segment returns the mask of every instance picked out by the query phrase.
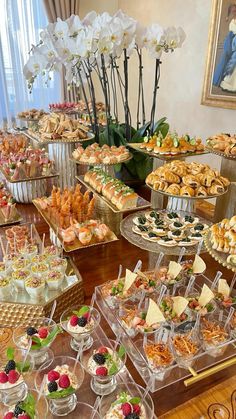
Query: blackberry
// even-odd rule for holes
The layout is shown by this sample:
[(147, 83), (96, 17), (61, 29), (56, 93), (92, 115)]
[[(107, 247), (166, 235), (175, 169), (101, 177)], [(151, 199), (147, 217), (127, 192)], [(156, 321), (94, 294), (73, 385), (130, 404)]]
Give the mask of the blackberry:
[(58, 386), (56, 382), (57, 381), (51, 381), (48, 385), (48, 390), (50, 393), (56, 391), (57, 391), (58, 387)]
[(87, 323), (87, 319), (85, 317), (82, 317), (78, 318), (78, 325), (81, 327), (85, 327)]
[(14, 412), (14, 416), (17, 417), (25, 412), (25, 410), (23, 410), (20, 406), (20, 402), (18, 402), (15, 406)]
[(104, 355), (99, 353), (98, 353), (94, 355), (93, 354), (93, 359), (97, 364), (102, 365), (105, 363), (106, 359)]
[(33, 327), (28, 327), (26, 331), (26, 332), (28, 336), (32, 336), (37, 333), (37, 329)]
[(5, 371), (7, 375), (11, 370), (15, 370), (16, 366), (16, 364), (14, 360), (10, 360), (10, 362), (9, 360), (5, 367)]
[(140, 419), (140, 416), (136, 413), (131, 413), (126, 416), (125, 415), (125, 419)]

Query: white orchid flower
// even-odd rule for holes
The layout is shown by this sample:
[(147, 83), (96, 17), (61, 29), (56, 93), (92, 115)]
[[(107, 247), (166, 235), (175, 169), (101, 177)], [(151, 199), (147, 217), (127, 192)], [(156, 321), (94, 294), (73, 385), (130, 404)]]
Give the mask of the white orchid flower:
[(30, 57), (26, 64), (25, 65), (23, 71), (24, 74), (27, 79), (31, 78), (33, 76), (39, 75), (46, 67), (48, 63), (46, 57), (38, 53), (34, 53), (34, 55)]
[(80, 30), (81, 30), (85, 27), (84, 26), (79, 17), (80, 16), (75, 15), (71, 15), (66, 21), (68, 25), (69, 29), (69, 36), (76, 37)]
[(68, 22), (62, 20), (59, 18), (57, 18), (57, 22), (56, 22), (54, 30), (54, 34), (57, 39), (64, 39), (68, 36), (69, 32)]
[(85, 17), (84, 17), (82, 21), (83, 25), (87, 26), (91, 26), (92, 25), (94, 20), (96, 19), (97, 15), (98, 14), (94, 11), (89, 12)]

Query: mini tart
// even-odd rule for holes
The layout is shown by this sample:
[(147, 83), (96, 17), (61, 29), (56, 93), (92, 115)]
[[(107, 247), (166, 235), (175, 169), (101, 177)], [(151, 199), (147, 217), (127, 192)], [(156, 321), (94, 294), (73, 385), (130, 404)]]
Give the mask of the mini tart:
[(169, 224), (169, 228), (172, 230), (181, 230), (185, 229), (185, 225), (182, 222), (178, 221), (174, 221), (173, 223)]
[(179, 241), (184, 237), (184, 232), (181, 230), (173, 230), (168, 232), (168, 237), (174, 240)]
[(138, 217), (134, 217), (133, 219), (133, 223), (138, 226), (138, 225), (147, 226), (150, 224), (146, 217), (144, 216), (140, 216)]
[(162, 237), (158, 242), (159, 245), (167, 247), (173, 247), (178, 245), (177, 241), (173, 239), (168, 237), (169, 236), (164, 236), (166, 237)]
[(160, 214), (156, 211), (152, 210), (154, 211), (152, 211), (145, 213), (145, 216), (148, 221), (153, 222), (156, 220), (160, 220)]
[(203, 236), (201, 232), (196, 232), (192, 233), (192, 234), (188, 236), (191, 240), (197, 241), (197, 242), (202, 240)]
[(132, 231), (137, 234), (142, 235), (143, 233), (147, 233), (149, 230), (150, 229), (146, 226), (138, 225), (136, 225), (132, 227)]
[(194, 217), (190, 215), (186, 215), (188, 216), (183, 217), (181, 221), (186, 227), (191, 227), (198, 223), (199, 222), (199, 218), (198, 217)]
[(161, 237), (166, 236), (167, 232), (167, 230), (163, 227), (154, 227), (153, 225), (152, 230), (153, 232), (157, 234), (157, 235)]
[(191, 233), (199, 232), (202, 233), (206, 231), (206, 230), (210, 227), (206, 224), (197, 223), (194, 227), (192, 227), (190, 231), (191, 231)]
[(160, 239), (160, 235), (159, 235), (155, 232), (153, 231), (151, 231), (147, 233), (143, 233), (142, 236), (145, 239), (152, 242), (158, 242)]
[(179, 217), (178, 213), (174, 212), (169, 212), (165, 214), (165, 217), (166, 221), (171, 223), (175, 221), (178, 221), (180, 219), (180, 215)]
[(182, 239), (178, 242), (179, 247), (180, 246), (184, 246), (184, 247), (188, 246), (192, 246), (196, 244), (197, 242), (198, 241), (190, 238), (191, 237), (186, 237)]
[(159, 228), (157, 227), (165, 227), (165, 229), (168, 225), (167, 222), (166, 222), (162, 219), (157, 219), (159, 220), (154, 220), (151, 222), (151, 226)]

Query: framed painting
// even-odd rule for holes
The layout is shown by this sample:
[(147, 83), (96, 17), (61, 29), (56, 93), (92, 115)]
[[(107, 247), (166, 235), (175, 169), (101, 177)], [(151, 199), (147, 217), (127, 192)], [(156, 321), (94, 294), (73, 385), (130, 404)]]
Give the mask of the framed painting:
[(212, 13), (210, 25), (207, 59), (204, 83), (201, 103), (204, 105), (213, 106), (232, 109), (236, 109), (236, 0), (213, 0), (212, 9)]

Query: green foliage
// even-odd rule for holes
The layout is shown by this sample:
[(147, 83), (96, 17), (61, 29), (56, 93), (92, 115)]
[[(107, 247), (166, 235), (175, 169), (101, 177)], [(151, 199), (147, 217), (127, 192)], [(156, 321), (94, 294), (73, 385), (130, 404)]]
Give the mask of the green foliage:
[[(149, 135), (150, 123), (149, 121), (137, 130), (131, 127), (131, 138), (129, 142), (127, 140), (125, 134), (125, 124), (118, 124), (110, 123), (109, 130), (106, 126), (99, 136), (99, 143), (102, 147), (102, 145), (107, 144), (110, 146), (117, 146), (117, 147), (121, 145), (128, 146), (129, 143), (137, 143), (142, 142), (145, 136)], [(152, 170), (152, 165), (153, 163), (151, 158), (143, 153), (138, 151), (131, 150), (133, 155), (133, 159), (126, 163), (121, 164), (117, 164), (115, 167), (116, 172), (120, 172), (123, 165), (131, 176), (135, 179), (145, 180), (147, 176)], [(158, 134), (161, 132), (164, 139), (167, 134), (169, 130), (169, 125), (166, 121), (166, 117), (163, 117), (156, 122), (154, 126), (154, 133)]]

